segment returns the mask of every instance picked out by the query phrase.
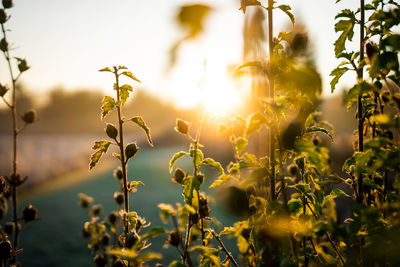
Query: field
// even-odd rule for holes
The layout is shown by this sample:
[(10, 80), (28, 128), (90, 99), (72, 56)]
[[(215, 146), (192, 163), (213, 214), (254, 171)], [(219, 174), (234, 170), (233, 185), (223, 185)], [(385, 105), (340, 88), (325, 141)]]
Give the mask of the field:
[[(87, 244), (87, 240), (80, 235), (84, 221), (88, 219), (86, 211), (78, 207), (78, 193), (83, 192), (94, 197), (96, 202), (103, 205), (105, 215), (116, 207), (112, 197), (114, 191), (118, 191), (118, 183), (112, 175), (113, 168), (103, 171), (94, 169), (91, 174), (81, 170), (77, 174), (82, 181), (76, 180), (75, 184), (62, 187), (65, 181), (57, 180), (57, 189), (53, 191), (42, 192), (29, 196), (23, 197), (21, 207), (32, 202), (39, 210), (39, 220), (28, 225), (21, 238), (21, 246), (24, 250), (20, 257), (21, 262), (26, 266), (91, 266), (92, 260)], [(162, 225), (157, 208), (158, 203), (170, 203), (183, 202), (180, 193), (180, 186), (171, 183), (168, 171), (168, 160), (177, 151), (183, 149), (178, 147), (169, 148), (145, 149), (139, 153), (134, 163), (130, 164), (128, 173), (132, 179), (143, 179), (145, 186), (139, 188), (137, 193), (133, 194), (132, 205), (139, 215), (145, 218), (152, 223), (151, 227)], [(174, 248), (162, 249), (166, 239), (166, 234), (152, 241), (152, 249), (156, 251), (162, 251), (164, 256), (164, 264), (176, 259), (178, 255)], [(227, 226), (234, 221), (220, 208), (211, 213)], [(183, 160), (178, 165), (190, 167), (190, 162)]]

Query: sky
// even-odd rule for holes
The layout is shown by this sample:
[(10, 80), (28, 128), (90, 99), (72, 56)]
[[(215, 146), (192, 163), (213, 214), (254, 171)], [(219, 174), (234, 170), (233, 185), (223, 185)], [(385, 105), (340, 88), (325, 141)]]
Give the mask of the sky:
[[(226, 69), (227, 64), (239, 64), (242, 56), (242, 34), (244, 15), (239, 9), (240, 0), (202, 0), (194, 1), (172, 0), (148, 0), (144, 1), (122, 0), (115, 1), (103, 0), (18, 0), (10, 11), (11, 19), (6, 25), (11, 30), (7, 35), (13, 49), (12, 56), (25, 57), (32, 69), (22, 75), (21, 80), (27, 89), (40, 98), (47, 91), (56, 87), (61, 87), (67, 90), (86, 89), (100, 89), (106, 93), (112, 91), (112, 76), (97, 72), (102, 67), (116, 65), (126, 65), (142, 82), (141, 87), (167, 102), (172, 101), (181, 106), (192, 106), (202, 92), (214, 93), (217, 100), (223, 97), (224, 93), (233, 90), (233, 83), (227, 78)], [(305, 24), (311, 36), (317, 65), (323, 79), (324, 96), (330, 96), (329, 73), (338, 63), (334, 56), (333, 44), (337, 36), (334, 31), (334, 15), (343, 8), (356, 8), (357, 1), (342, 1), (337, 5), (334, 0), (278, 0), (278, 4), (287, 4), (291, 6), (297, 20)], [(183, 34), (175, 23), (174, 18), (179, 6), (187, 3), (204, 3), (212, 6), (214, 11), (207, 21), (205, 32), (199, 39), (184, 45), (180, 51), (178, 64), (172, 69), (168, 64), (170, 48)], [(288, 18), (278, 10), (274, 18), (275, 33), (283, 29), (289, 22)], [(6, 62), (3, 58), (0, 62), (0, 80), (3, 84), (8, 78)], [(201, 92), (193, 93), (205, 77), (209, 77), (205, 87)], [(352, 81), (344, 79), (340, 86), (345, 86)], [(236, 95), (232, 101), (240, 101), (240, 96)], [(207, 61), (206, 71), (203, 61)]]

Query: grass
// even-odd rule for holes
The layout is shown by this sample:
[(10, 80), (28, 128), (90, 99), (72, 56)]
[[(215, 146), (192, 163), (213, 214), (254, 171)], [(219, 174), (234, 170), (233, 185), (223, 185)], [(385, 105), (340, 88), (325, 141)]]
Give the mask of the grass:
[[(84, 221), (88, 219), (86, 211), (79, 207), (77, 194), (81, 192), (94, 197), (95, 202), (103, 205), (103, 215), (107, 216), (110, 211), (115, 209), (116, 205), (113, 199), (113, 193), (119, 190), (119, 184), (112, 175), (113, 167), (106, 171), (102, 170), (102, 162), (100, 162), (94, 177), (72, 185), (70, 184), (63, 188), (59, 186), (54, 190), (28, 196), (22, 200), (21, 207), (32, 202), (38, 209), (40, 221), (29, 224), (21, 237), (21, 246), (24, 250), (19, 259), (24, 266), (94, 266), (87, 244), (87, 240), (80, 236)], [(142, 180), (146, 185), (138, 188), (138, 192), (134, 193), (131, 199), (131, 210), (135, 210), (141, 216), (152, 223), (151, 227), (163, 226), (158, 211), (157, 204), (164, 202), (173, 204), (177, 202), (182, 202), (181, 189), (178, 185), (172, 183), (168, 171), (168, 163), (171, 156), (182, 148), (174, 147), (175, 148), (149, 149), (142, 149), (128, 167), (128, 180)], [(151, 250), (162, 253), (165, 257), (160, 262), (166, 265), (173, 259), (178, 259), (176, 250), (171, 247), (167, 249), (163, 248), (166, 237), (165, 235), (153, 240)], [(224, 226), (228, 226), (235, 220), (224, 213), (222, 207), (215, 207), (211, 214), (221, 220)], [(187, 171), (191, 169), (191, 161), (182, 159), (176, 164)], [(227, 243), (229, 250), (234, 248), (234, 240)], [(216, 176), (211, 172), (209, 182)], [(172, 229), (171, 224), (165, 228)]]

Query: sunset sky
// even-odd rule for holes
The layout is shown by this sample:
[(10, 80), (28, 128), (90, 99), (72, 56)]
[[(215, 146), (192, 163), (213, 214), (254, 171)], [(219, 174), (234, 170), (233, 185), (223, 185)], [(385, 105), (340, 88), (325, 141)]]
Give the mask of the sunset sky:
[[(242, 27), (245, 15), (239, 10), (239, 0), (197, 1), (167, 0), (149, 0), (143, 1), (121, 0), (117, 1), (97, 0), (34, 0), (15, 1), (15, 7), (10, 10), (12, 18), (6, 25), (10, 30), (8, 38), (13, 48), (12, 55), (26, 58), (32, 68), (22, 76), (22, 81), (29, 90), (40, 96), (48, 90), (58, 86), (69, 90), (87, 88), (109, 91), (112, 86), (112, 77), (96, 71), (104, 66), (125, 65), (143, 82), (142, 86), (166, 101), (173, 101), (182, 106), (194, 105), (188, 100), (195, 98), (192, 90), (196, 90), (202, 77), (209, 76), (205, 91), (214, 92), (219, 99), (234, 86), (225, 74), (227, 65), (240, 63), (242, 50)], [(357, 1), (343, 1), (336, 5), (334, 0), (284, 0), (277, 3), (291, 5), (297, 20), (305, 24), (309, 31), (314, 47), (316, 61), (324, 83), (324, 96), (330, 95), (329, 74), (338, 62), (334, 57), (333, 44), (337, 36), (334, 32), (334, 16), (341, 8), (355, 8)], [(212, 6), (214, 11), (208, 21), (204, 35), (199, 39), (187, 44), (181, 49), (178, 64), (167, 72), (169, 51), (174, 42), (181, 37), (182, 33), (173, 19), (179, 6), (188, 3), (204, 3)], [(280, 30), (290, 22), (282, 12), (276, 11), (275, 31)], [(5, 60), (0, 60), (0, 80), (3, 84), (8, 78)], [(207, 60), (207, 70), (205, 75), (203, 61)]]

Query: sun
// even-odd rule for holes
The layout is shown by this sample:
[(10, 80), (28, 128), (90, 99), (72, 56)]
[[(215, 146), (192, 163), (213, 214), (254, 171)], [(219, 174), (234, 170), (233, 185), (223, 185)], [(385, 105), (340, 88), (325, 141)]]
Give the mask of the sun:
[(190, 108), (200, 106), (203, 111), (212, 115), (222, 116), (227, 115), (240, 107), (241, 99), (239, 92), (235, 87), (234, 83), (226, 72), (226, 65), (221, 62), (217, 62), (215, 61), (207, 61), (206, 66), (202, 64), (188, 63), (178, 67), (174, 72), (172, 76), (170, 85), (173, 92), (177, 107)]

